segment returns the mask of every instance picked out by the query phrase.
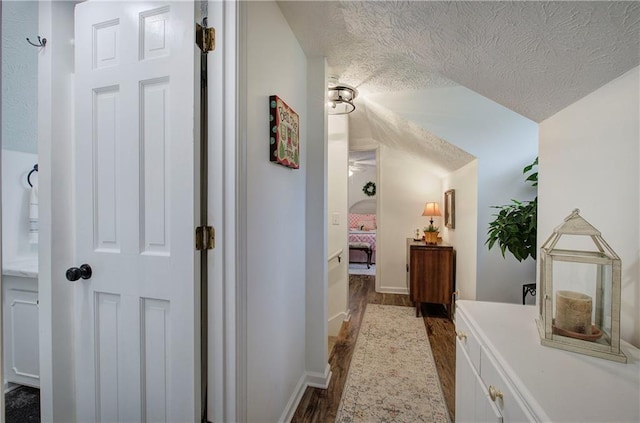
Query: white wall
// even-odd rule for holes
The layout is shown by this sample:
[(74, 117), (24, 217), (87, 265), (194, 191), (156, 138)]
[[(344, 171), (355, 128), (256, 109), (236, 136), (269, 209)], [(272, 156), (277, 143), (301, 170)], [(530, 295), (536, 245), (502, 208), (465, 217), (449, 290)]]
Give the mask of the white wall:
[[(456, 252), (456, 289), (460, 291), (459, 299), (474, 299), (476, 283), (477, 236), (478, 212), (477, 207), (478, 175), (478, 162), (474, 161), (453, 172), (443, 179), (442, 192), (451, 189), (455, 189), (455, 226), (453, 230), (441, 225), (441, 234), (443, 241), (452, 244)], [(444, 215), (444, 206), (442, 211)]]
[[(425, 203), (429, 201), (438, 201), (442, 208), (442, 182), (440, 178), (431, 174), (423, 161), (402, 151), (380, 145), (378, 162), (379, 180), (377, 195), (378, 199), (378, 218), (376, 265), (376, 288), (377, 292), (408, 294), (406, 279), (406, 239), (414, 237), (417, 228), (422, 232), (423, 228), (429, 224), (429, 218), (422, 216)], [(434, 225), (442, 227), (442, 217), (434, 217)]]
[(535, 192), (522, 178), (522, 168), (531, 163), (537, 155), (538, 124), (464, 87), (458, 86), (368, 96), (368, 100), (378, 103), (478, 158), (478, 215), (477, 238), (477, 276), (476, 299), (484, 300), (521, 303), (522, 284), (533, 282), (535, 278), (535, 263), (530, 259), (522, 263), (509, 256), (504, 260), (498, 248), (488, 251), (485, 245), (487, 228), (494, 212), (490, 206), (508, 204), (512, 198), (523, 200), (534, 198)]
[[(348, 318), (349, 313), (348, 304), (348, 259), (349, 255), (348, 246), (348, 207), (349, 197), (347, 181), (348, 177), (349, 140), (348, 135), (348, 115), (329, 115), (328, 120), (328, 221), (328, 254), (330, 255), (339, 250), (343, 250), (341, 262), (336, 259), (329, 261), (328, 286), (328, 336), (337, 336), (343, 321)], [(333, 223), (335, 218), (339, 224)]]
[[(39, 158), (36, 154), (2, 149), (2, 156), (2, 254), (3, 266), (16, 259), (29, 259), (37, 264), (38, 244), (29, 244), (29, 210), (30, 188), (27, 182), (27, 176)], [(31, 178), (32, 184), (37, 185), (37, 172)]]
[[(247, 125), (246, 153), (247, 185), (247, 392), (247, 420), (252, 422), (263, 421), (278, 421), (305, 371), (305, 203), (307, 128), (307, 61), (303, 52), (275, 2), (251, 2), (246, 5)], [(269, 162), (269, 95), (278, 95), (300, 115), (300, 170), (294, 170)]]
[(364, 200), (376, 200), (377, 196), (368, 196), (364, 194), (363, 189), (364, 185), (370, 181), (374, 182), (376, 185), (376, 190), (378, 189), (377, 174), (377, 168), (373, 166), (362, 166), (360, 171), (353, 172), (353, 175), (348, 178), (348, 204), (349, 208), (359, 201)]
[(39, 49), (28, 44), (25, 37), (37, 43), (38, 29), (38, 1), (7, 1), (2, 3), (2, 24), (0, 25), (2, 33), (2, 94), (3, 98), (2, 107), (3, 120), (2, 125), (2, 148), (12, 150), (33, 153), (37, 153), (37, 125), (38, 109), (37, 105), (38, 85), (37, 73)]
[(636, 68), (552, 116), (540, 124), (540, 161), (539, 172), (538, 241), (540, 245), (574, 208), (579, 208), (583, 217), (602, 232), (604, 238), (621, 258), (622, 272), (621, 337), (640, 347), (640, 272), (639, 191), (640, 137), (639, 120), (640, 68)]

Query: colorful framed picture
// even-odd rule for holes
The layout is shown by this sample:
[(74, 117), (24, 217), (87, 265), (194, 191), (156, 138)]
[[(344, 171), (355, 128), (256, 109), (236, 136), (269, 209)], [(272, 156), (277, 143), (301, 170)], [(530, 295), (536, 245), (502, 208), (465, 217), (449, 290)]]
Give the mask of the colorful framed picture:
[(299, 116), (281, 99), (275, 95), (271, 95), (269, 99), (270, 115), (269, 120), (270, 142), (270, 161), (275, 162), (281, 165), (295, 169), (299, 169)]

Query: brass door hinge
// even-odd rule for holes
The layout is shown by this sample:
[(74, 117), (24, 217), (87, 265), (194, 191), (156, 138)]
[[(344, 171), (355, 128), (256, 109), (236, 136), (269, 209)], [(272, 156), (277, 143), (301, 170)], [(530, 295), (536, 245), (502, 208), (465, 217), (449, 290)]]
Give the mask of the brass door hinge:
[(210, 250), (215, 248), (215, 229), (211, 226), (201, 226), (196, 228), (196, 234), (195, 232), (196, 240), (195, 244), (196, 246), (196, 250), (200, 251), (203, 250)]
[(203, 53), (207, 53), (211, 51), (215, 50), (215, 27), (208, 28), (204, 27), (197, 23), (196, 24), (196, 43)]

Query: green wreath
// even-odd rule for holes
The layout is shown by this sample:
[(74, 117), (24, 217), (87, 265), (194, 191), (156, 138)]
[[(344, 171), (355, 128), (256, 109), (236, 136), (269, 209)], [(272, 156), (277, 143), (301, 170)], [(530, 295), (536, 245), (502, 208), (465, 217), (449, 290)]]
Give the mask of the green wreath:
[(370, 181), (366, 183), (362, 189), (365, 195), (370, 196), (374, 196), (376, 193), (376, 186), (374, 182)]

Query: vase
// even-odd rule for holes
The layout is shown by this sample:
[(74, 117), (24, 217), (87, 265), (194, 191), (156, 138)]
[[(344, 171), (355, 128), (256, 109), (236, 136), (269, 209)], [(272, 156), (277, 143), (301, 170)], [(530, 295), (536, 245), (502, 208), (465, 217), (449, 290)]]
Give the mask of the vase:
[(425, 238), (425, 242), (428, 244), (437, 244), (438, 236), (439, 232), (425, 232), (427, 231), (424, 232)]

